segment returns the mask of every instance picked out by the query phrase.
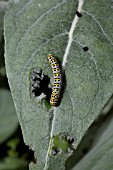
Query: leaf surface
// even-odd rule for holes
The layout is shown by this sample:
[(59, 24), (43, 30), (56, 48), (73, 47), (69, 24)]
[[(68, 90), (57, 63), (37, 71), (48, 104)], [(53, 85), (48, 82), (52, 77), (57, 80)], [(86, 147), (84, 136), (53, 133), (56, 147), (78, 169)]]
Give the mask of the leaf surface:
[[(50, 0), (45, 1), (39, 0), (36, 1), (32, 0), (12, 0), (9, 5), (9, 9), (5, 18), (5, 52), (7, 73), (15, 104), (18, 116), (22, 129), (25, 142), (28, 145), (35, 151), (37, 159), (37, 165), (31, 165), (30, 168), (33, 169), (55, 169), (63, 170), (65, 166), (65, 160), (71, 155), (73, 150), (79, 143), (85, 132), (94, 120), (112, 94), (113, 88), (113, 71), (112, 73), (113, 66), (112, 64), (113, 60), (112, 53), (113, 55), (112, 41), (113, 37), (112, 16), (113, 18), (112, 1), (107, 2), (102, 0), (93, 2), (86, 0), (85, 2), (82, 0), (58, 0), (54, 1)], [(37, 98), (32, 99), (30, 95), (30, 74), (32, 69), (36, 67), (41, 69), (44, 75), (49, 76), (52, 80), (52, 72), (47, 61), (47, 55), (51, 53), (56, 56), (59, 62), (62, 66), (63, 74), (63, 84), (62, 91), (64, 91), (59, 107), (48, 109), (48, 107), (43, 101), (41, 104)], [(62, 142), (67, 140), (67, 149), (63, 151)], [(71, 147), (68, 141), (69, 137), (75, 139)], [(79, 11), (82, 15), (82, 17), (78, 17), (76, 11)], [(54, 137), (58, 137), (60, 142), (56, 142)], [(54, 150), (56, 155), (51, 155), (51, 150)], [(102, 13), (107, 13), (105, 18)]]

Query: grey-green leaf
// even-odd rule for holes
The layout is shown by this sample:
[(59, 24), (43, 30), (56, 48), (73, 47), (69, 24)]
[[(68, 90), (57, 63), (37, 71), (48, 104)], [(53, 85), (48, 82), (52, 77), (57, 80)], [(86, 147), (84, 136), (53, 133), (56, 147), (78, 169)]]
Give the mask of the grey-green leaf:
[(14, 105), (11, 94), (8, 90), (1, 89), (0, 92), (0, 144), (10, 137), (15, 131), (18, 125), (18, 121), (15, 108)]
[[(113, 18), (112, 2), (107, 2), (102, 0), (93, 2), (80, 0), (58, 0), (54, 1), (50, 0), (45, 1), (39, 0), (35, 1), (31, 0), (11, 0), (9, 6), (5, 19), (5, 47), (6, 69), (19, 120), (22, 129), (25, 142), (28, 145), (34, 150), (37, 158), (37, 165), (30, 165), (31, 169), (43, 170), (50, 169), (57, 169), (61, 170), (65, 169), (65, 160), (72, 154), (73, 150), (77, 146), (84, 134), (101, 110), (111, 95), (113, 90), (113, 71), (112, 73), (113, 66), (112, 64), (113, 60), (112, 53), (113, 55), (112, 41), (113, 37), (112, 16)], [(35, 98), (31, 97), (31, 87), (30, 76), (31, 70), (35, 67), (42, 70), (43, 74), (49, 76), (52, 80), (52, 72), (47, 61), (47, 55), (51, 53), (56, 56), (59, 62), (62, 66), (63, 74), (65, 70), (63, 78), (63, 84), (62, 91), (64, 91), (60, 105), (56, 107), (49, 109), (45, 103), (45, 99), (41, 100), (35, 96)], [(71, 141), (71, 146), (69, 145), (69, 141)], [(82, 15), (78, 14), (78, 10)], [(62, 146), (63, 141), (65, 144)], [(102, 14), (106, 14), (106, 17)]]

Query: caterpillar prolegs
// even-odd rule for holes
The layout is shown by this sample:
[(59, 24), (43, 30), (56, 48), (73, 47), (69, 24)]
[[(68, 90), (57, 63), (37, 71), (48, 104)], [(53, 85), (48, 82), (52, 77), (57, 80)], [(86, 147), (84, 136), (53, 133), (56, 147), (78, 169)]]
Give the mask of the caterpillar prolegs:
[(52, 92), (50, 100), (50, 104), (54, 106), (56, 106), (58, 102), (60, 95), (61, 87), (62, 83), (61, 72), (59, 65), (55, 57), (51, 54), (49, 54), (48, 57), (49, 62), (52, 69), (53, 74), (54, 78), (54, 84), (52, 88)]

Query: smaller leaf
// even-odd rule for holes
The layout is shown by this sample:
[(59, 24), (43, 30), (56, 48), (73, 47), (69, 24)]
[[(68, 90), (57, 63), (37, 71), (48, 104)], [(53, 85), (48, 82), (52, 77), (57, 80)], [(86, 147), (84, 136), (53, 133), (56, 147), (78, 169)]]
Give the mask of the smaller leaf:
[(4, 77), (6, 74), (6, 72), (5, 67), (1, 67), (0, 70), (0, 75)]
[(12, 135), (12, 133), (14, 133), (18, 125), (18, 121), (14, 105), (11, 94), (8, 90), (2, 90), (4, 89), (0, 90), (0, 144), (4, 142), (8, 137)]
[(95, 140), (94, 145), (92, 148), (84, 158), (80, 161), (79, 162), (72, 170), (79, 170), (83, 169), (88, 170), (112, 170), (113, 168), (113, 160), (112, 162), (113, 156), (113, 118), (112, 116), (111, 121), (107, 121), (107, 123), (99, 129), (97, 136)]

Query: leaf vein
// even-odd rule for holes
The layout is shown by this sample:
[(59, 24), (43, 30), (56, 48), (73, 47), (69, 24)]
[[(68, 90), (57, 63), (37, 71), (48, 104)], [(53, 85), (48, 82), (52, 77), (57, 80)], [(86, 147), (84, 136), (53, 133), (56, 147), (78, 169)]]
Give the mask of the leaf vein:
[(109, 37), (104, 30), (102, 26), (98, 20), (90, 13), (86, 11), (83, 10), (83, 12), (93, 18), (93, 20), (97, 23), (101, 30), (104, 36), (108, 39), (111, 44), (112, 46), (113, 44), (113, 43)]
[(27, 37), (28, 37), (30, 30), (35, 26), (36, 26), (37, 23), (45, 17), (45, 15), (49, 14), (50, 13), (54, 10), (55, 10), (68, 1), (69, 0), (64, 0), (60, 3), (59, 3), (55, 6), (54, 6), (44, 13), (38, 18), (34, 21), (36, 22), (32, 22), (34, 23), (22, 34), (24, 35), (21, 35), (21, 38), (17, 46), (17, 50), (19, 46), (19, 44), (21, 44), (24, 38)]

